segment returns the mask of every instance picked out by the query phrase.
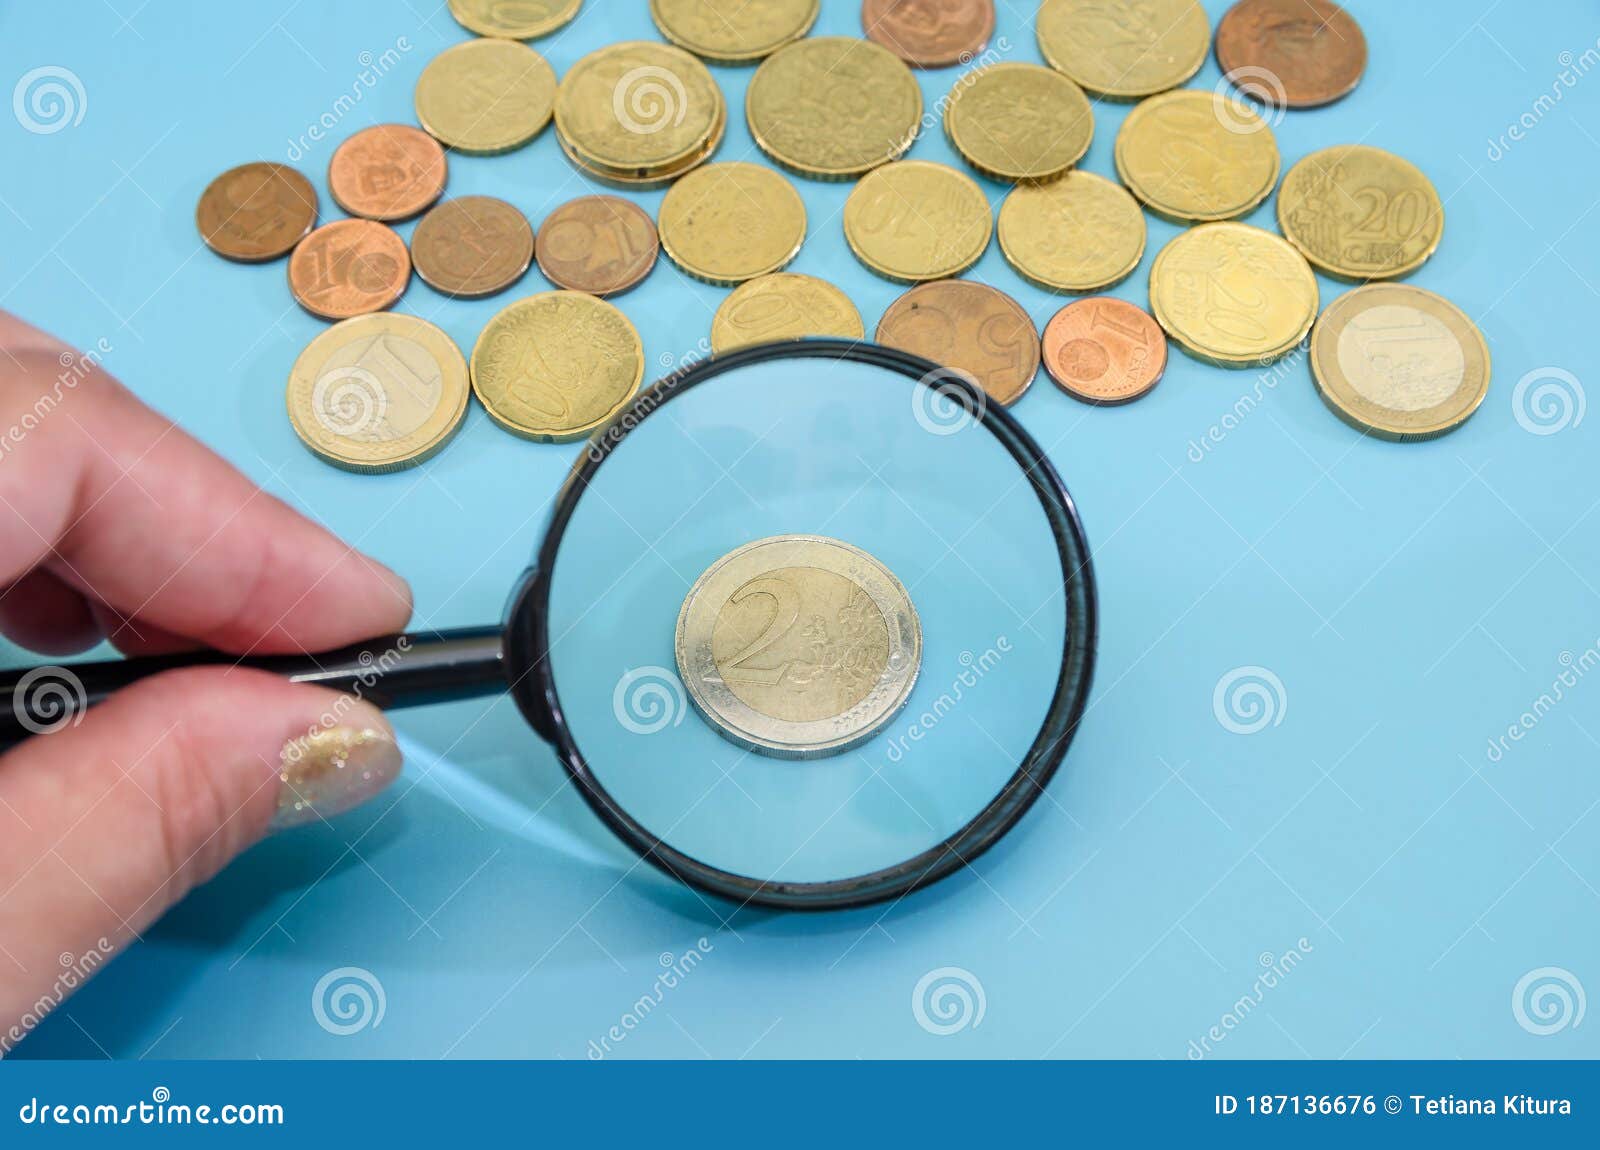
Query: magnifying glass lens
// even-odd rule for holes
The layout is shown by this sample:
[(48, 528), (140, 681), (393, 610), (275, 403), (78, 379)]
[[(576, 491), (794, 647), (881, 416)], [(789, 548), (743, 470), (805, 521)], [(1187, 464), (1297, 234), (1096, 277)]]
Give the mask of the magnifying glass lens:
[[(777, 355), (726, 370), (652, 410), (607, 456), (581, 494), (556, 553), (549, 604), (549, 661), (555, 689), (571, 738), (609, 799), (658, 840), (706, 865), (765, 883), (832, 883), (896, 866), (939, 846), (979, 816), (1014, 777), (1056, 702), (1066, 653), (1067, 619), (1061, 552), (1028, 474), (983, 420), (910, 374), (868, 362)], [(697, 709), (693, 677), (706, 669), (682, 666), (674, 634), (690, 588), (729, 553), (758, 539), (798, 535), (833, 540), (863, 552), (903, 586), (921, 626), (917, 675), (903, 706), (863, 742), (811, 758), (778, 757), (730, 738)], [(769, 638), (740, 668), (766, 676), (747, 696), (772, 711), (790, 685), (802, 695), (839, 614), (852, 600), (849, 585), (821, 575), (808, 584), (821, 599), (785, 607), (758, 586), (735, 619), (737, 655)], [(795, 714), (828, 725), (813, 696)], [(862, 647), (872, 674), (873, 639)]]

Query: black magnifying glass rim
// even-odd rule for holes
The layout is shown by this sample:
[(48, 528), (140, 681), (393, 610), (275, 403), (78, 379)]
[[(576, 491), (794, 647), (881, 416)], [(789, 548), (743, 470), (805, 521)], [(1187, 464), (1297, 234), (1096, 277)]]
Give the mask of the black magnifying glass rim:
[[(947, 876), (974, 861), (1010, 831), (1034, 803), (1058, 769), (1084, 712), (1094, 668), (1098, 611), (1088, 542), (1074, 501), (1041, 447), (1010, 413), (987, 400), (971, 380), (918, 356), (872, 343), (832, 339), (807, 339), (743, 348), (689, 364), (647, 388), (588, 443), (558, 495), (538, 555), (509, 612), (506, 641), (512, 693), (525, 717), (551, 744), (595, 816), (645, 860), (691, 887), (741, 904), (788, 910), (836, 910), (896, 899)], [(579, 501), (601, 464), (649, 414), (690, 390), (728, 372), (776, 360), (797, 358), (842, 360), (885, 368), (937, 390), (993, 433), (1025, 473), (1045, 512), (1061, 560), (1067, 631), (1055, 692), (1040, 731), (1008, 781), (974, 818), (942, 842), (897, 864), (848, 878), (816, 882), (762, 880), (709, 865), (660, 840), (619, 805), (593, 773), (573, 737), (558, 697), (550, 656), (550, 600), (558, 548)]]

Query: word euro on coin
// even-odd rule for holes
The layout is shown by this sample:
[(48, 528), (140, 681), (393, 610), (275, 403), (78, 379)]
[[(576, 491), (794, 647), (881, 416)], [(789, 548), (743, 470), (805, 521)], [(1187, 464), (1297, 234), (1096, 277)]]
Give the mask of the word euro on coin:
[(491, 154), (508, 151), (526, 144), (539, 134), (551, 118), (557, 85), (555, 73), (542, 56), (533, 49), (510, 40), (477, 39), (444, 50), (425, 67), (416, 85), (415, 106), (419, 123), (441, 143), (466, 153)]
[(1278, 199), (1278, 216), (1284, 234), (1315, 266), (1333, 276), (1350, 280), (1374, 280), (1405, 276), (1422, 265), (1436, 249), (1443, 234), (1444, 208), (1436, 189), (1421, 171), (1397, 155), (1366, 145), (1346, 145), (1315, 152), (1295, 164), (1286, 175)]
[(849, 297), (832, 284), (810, 276), (780, 272), (751, 279), (731, 292), (716, 311), (711, 328), (711, 349), (718, 355), (742, 346), (809, 337), (831, 337), (859, 340), (865, 336), (861, 316)]
[(298, 436), (313, 453), (333, 465), (353, 471), (384, 472), (416, 465), (439, 451), (457, 432), (465, 416), (469, 393), (467, 366), (454, 342), (434, 325), (409, 315), (364, 315), (338, 323), (315, 338), (299, 356), (288, 379), (287, 398), (289, 418)]
[(1117, 137), (1113, 156), (1119, 176), (1136, 197), (1158, 214), (1178, 222), (1217, 221), (1242, 215), (1261, 203), (1271, 193), (1279, 173), (1280, 157), (1273, 133), (1258, 113), (1240, 98), (1204, 90), (1187, 89), (1158, 95), (1142, 102), (1129, 113)]
[(875, 333), (876, 342), (924, 357), (941, 366), (959, 372), (980, 386), (992, 401), (1008, 406), (1020, 398), (1032, 383), (1040, 364), (1040, 341), (1030, 316), (1014, 299), (987, 285), (965, 280), (951, 279), (922, 284), (909, 290), (893, 302), (881, 318)]
[(754, 61), (805, 35), (814, 23), (820, 8), (820, 0), (650, 0), (651, 17), (664, 36), (675, 44), (704, 58), (729, 63)]
[(711, 284), (730, 285), (780, 270), (796, 256), (806, 235), (806, 214), (802, 198), (786, 178), (769, 168), (746, 162), (727, 162), (702, 166), (674, 183), (663, 197), (659, 214), (660, 243), (672, 260), (688, 274)]
[(850, 248), (865, 266), (886, 278), (901, 282), (918, 282), (955, 276), (973, 265), (987, 249), (994, 225), (985, 193), (971, 178), (946, 165), (913, 159), (885, 165), (865, 175), (848, 196), (843, 213), (844, 232)]
[(309, 180), (292, 168), (277, 163), (257, 162), (234, 167), (215, 178), (203, 192), (196, 209), (196, 225), (206, 244), (220, 255), (241, 262), (264, 262), (286, 254), (314, 228), (317, 217), (317, 195)]
[(709, 567), (692, 586), (680, 610), (675, 637), (676, 662), (690, 699), (713, 729), (736, 744), (775, 757), (802, 759), (836, 754), (870, 739), (904, 706), (915, 684), (921, 661), (920, 622), (905, 587), (880, 561), (856, 547), (821, 536), (785, 535), (760, 539), (731, 551)]
[(1037, 12), (1036, 31), (1040, 52), (1048, 63), (1089, 91), (1114, 99), (1135, 100), (1177, 87), (1194, 75), (1203, 63), (1211, 40), (1207, 17), (1198, 0), (1045, 0)]

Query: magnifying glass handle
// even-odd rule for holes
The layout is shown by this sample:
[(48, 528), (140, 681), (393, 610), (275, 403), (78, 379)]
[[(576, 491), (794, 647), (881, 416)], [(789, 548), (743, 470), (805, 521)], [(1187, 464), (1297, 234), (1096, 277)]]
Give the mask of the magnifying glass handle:
[(507, 689), (502, 632), (499, 626), (392, 635), (317, 654), (240, 657), (219, 652), (195, 652), (70, 665), (46, 665), (0, 672), (0, 747), (8, 747), (34, 734), (49, 732), (81, 721), (81, 710), (105, 700), (114, 692), (141, 679), (167, 670), (202, 665), (253, 668), (364, 698), (386, 709), (494, 694)]

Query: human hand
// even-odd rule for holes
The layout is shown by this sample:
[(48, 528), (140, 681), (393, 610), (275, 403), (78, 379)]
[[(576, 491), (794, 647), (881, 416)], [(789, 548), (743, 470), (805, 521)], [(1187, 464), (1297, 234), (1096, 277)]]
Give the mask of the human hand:
[[(410, 592), (403, 580), (260, 490), (217, 456), (141, 403), (88, 358), (0, 311), (0, 631), (21, 645), (47, 653), (75, 652), (106, 638), (129, 655), (204, 647), (242, 655), (316, 652), (402, 628), (411, 613)], [(0, 1054), (16, 1041), (14, 1025), (60, 1003), (80, 957), (116, 950), (268, 831), (337, 814), (374, 795), (396, 777), (401, 761), (390, 726), (371, 704), (246, 668), (225, 665), (172, 671), (141, 681), (51, 734), (36, 737), (0, 757)]]

